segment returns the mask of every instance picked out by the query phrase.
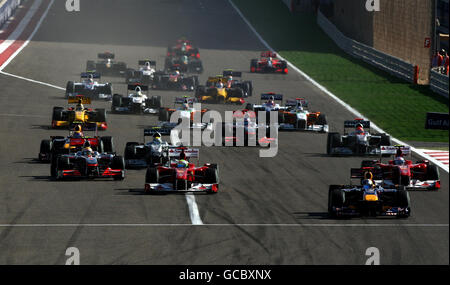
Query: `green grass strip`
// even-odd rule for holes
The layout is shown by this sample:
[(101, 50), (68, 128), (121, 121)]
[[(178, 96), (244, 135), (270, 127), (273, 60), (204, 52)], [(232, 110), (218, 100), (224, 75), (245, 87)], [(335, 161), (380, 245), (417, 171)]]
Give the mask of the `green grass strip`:
[(432, 92), (428, 86), (416, 86), (396, 78), (385, 72), (352, 57), (343, 52), (321, 29), (317, 24), (315, 15), (307, 13), (292, 15), (281, 0), (232, 0), (262, 37), (280, 54), (334, 94), (350, 105), (393, 136), (403, 141), (442, 142), (449, 142), (449, 131), (437, 130), (428, 130), (424, 129), (427, 112), (449, 112), (449, 100)]

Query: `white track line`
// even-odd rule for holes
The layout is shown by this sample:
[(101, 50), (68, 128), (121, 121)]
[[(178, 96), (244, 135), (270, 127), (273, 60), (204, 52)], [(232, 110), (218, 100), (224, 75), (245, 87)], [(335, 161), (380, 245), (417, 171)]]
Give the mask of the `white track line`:
[(23, 228), (46, 227), (57, 227), (61, 228), (68, 227), (190, 227), (194, 226), (213, 227), (289, 227), (293, 228), (316, 227), (418, 227), (441, 228), (448, 228), (450, 224), (429, 224), (411, 223), (407, 224), (397, 223), (388, 223), (384, 224), (376, 223), (349, 223), (345, 224), (335, 223), (327, 223), (299, 224), (198, 224), (200, 225), (192, 224), (144, 224), (140, 223), (120, 224), (88, 224), (90, 223), (83, 224), (79, 224), (73, 223), (75, 224), (0, 224), (0, 228)]
[[(286, 61), (290, 67), (301, 75), (319, 89), (332, 98), (350, 112), (356, 116), (368, 120), (368, 119), (356, 110), (332, 93), (294, 65), (288, 61), (278, 54), (279, 58)], [(245, 17), (236, 5), (231, 1), (233, 0), (228, 0), (231, 6), (233, 7), (243, 20), (265, 46), (269, 50), (275, 52), (275, 51), (262, 37)], [(426, 154), (422, 151), (411, 146), (410, 146), (412, 151), (434, 163), (435, 164), (446, 171), (448, 174), (449, 170), (449, 166), (444, 164), (441, 162)], [(378, 132), (386, 133), (382, 129), (375, 124), (371, 122), (371, 127)], [(409, 145), (395, 138), (391, 137), (396, 144)]]
[(58, 86), (43, 82), (31, 79), (16, 75), (2, 71), (0, 71), (0, 74), (13, 77), (24, 80), (34, 83), (35, 83), (46, 86), (54, 88), (65, 91), (65, 88)]
[(192, 193), (188, 193), (185, 195), (189, 210), (190, 218), (193, 225), (203, 225), (203, 223), (200, 216), (197, 203), (196, 203), (195, 199), (195, 195), (192, 194)]

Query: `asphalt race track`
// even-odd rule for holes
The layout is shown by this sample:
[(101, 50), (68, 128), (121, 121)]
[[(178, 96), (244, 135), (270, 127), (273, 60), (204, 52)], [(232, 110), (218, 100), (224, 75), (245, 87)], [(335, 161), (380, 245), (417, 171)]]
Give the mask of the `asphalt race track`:
[[(412, 216), (408, 219), (370, 219), (332, 220), (327, 217), (328, 185), (348, 183), (350, 168), (359, 166), (361, 158), (326, 157), (326, 135), (309, 133), (281, 133), (278, 154), (273, 158), (260, 158), (256, 148), (201, 147), (201, 162), (219, 163), (221, 186), (218, 195), (143, 195), (145, 170), (129, 170), (125, 181), (82, 181), (54, 182), (49, 179), (49, 165), (36, 162), (41, 139), (66, 132), (49, 130), (52, 106), (67, 106), (61, 90), (0, 74), (0, 264), (64, 264), (66, 248), (74, 246), (80, 250), (81, 264), (364, 264), (366, 248), (373, 247), (379, 248), (382, 264), (449, 264), (449, 216), (448, 173), (441, 170), (442, 189), (437, 192), (411, 192)], [(326, 113), (331, 130), (342, 131), (344, 120), (353, 118), (352, 114), (293, 71), (288, 75), (248, 74), (250, 59), (257, 57), (264, 48), (227, 0), (127, 0), (83, 0), (80, 12), (67, 12), (63, 1), (56, 1), (32, 41), (6, 68), (5, 72), (64, 87), (68, 80), (77, 80), (88, 59), (95, 59), (98, 52), (111, 51), (116, 53), (116, 59), (135, 67), (139, 59), (150, 57), (162, 68), (167, 45), (183, 35), (199, 45), (205, 71), (200, 77), (203, 84), (208, 75), (219, 74), (225, 67), (244, 71), (243, 77), (253, 81), (254, 95), (249, 101), (259, 102), (259, 93), (271, 91), (284, 94), (286, 98), (306, 97), (312, 108)], [(157, 123), (157, 116), (120, 115), (108, 114), (109, 130), (103, 133), (114, 136), (116, 147), (121, 155), (127, 141), (142, 141), (142, 127)], [(192, 225), (188, 201), (195, 198), (203, 225)], [(175, 97), (189, 94), (180, 92), (154, 91), (153, 95), (162, 95), (164, 106), (172, 106)], [(113, 83), (116, 93), (126, 93), (126, 87), (122, 78), (103, 78)], [(202, 105), (208, 108), (224, 111), (243, 107), (219, 105)], [(94, 106), (110, 109), (110, 103), (94, 102)]]

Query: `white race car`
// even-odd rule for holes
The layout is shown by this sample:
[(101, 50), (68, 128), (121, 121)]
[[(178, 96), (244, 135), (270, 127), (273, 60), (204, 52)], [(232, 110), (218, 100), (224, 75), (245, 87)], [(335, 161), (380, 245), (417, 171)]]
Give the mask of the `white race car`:
[(144, 85), (136, 84), (128, 84), (128, 90), (133, 90), (134, 92), (129, 94), (125, 97), (119, 94), (114, 94), (112, 102), (111, 111), (117, 113), (149, 114), (158, 114), (159, 109), (162, 105), (162, 101), (161, 96), (153, 96), (149, 97), (145, 92), (148, 91), (148, 86)]
[(146, 60), (139, 60), (138, 65), (139, 66), (138, 70), (132, 69), (128, 69), (126, 73), (126, 82), (127, 84), (134, 83), (139, 83), (145, 85), (150, 85), (153, 81), (156, 70), (156, 61)]
[(85, 72), (80, 75), (82, 81), (78, 82), (68, 81), (66, 86), (66, 90), (65, 94), (66, 98), (73, 96), (82, 95), (91, 99), (96, 99), (111, 100), (113, 91), (111, 83), (101, 83), (98, 81), (101, 77), (100, 73), (92, 72)]

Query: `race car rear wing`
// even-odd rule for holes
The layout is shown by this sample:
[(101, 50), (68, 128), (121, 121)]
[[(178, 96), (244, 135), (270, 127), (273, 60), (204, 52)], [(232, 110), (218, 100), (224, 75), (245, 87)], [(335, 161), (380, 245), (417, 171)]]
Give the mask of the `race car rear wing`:
[(242, 77), (242, 72), (232, 71), (234, 70), (228, 69), (223, 71), (223, 76), (225, 77), (229, 76), (238, 77)]
[(115, 54), (114, 53), (106, 52), (104, 53), (99, 53), (98, 56), (99, 59), (113, 59), (115, 58)]
[(192, 148), (178, 147), (171, 147), (168, 149), (169, 155), (169, 157), (173, 158), (180, 157), (180, 154), (184, 151), (185, 154), (187, 158), (199, 158), (199, 149)]
[(140, 87), (141, 89), (141, 91), (148, 91), (149, 87), (148, 85), (144, 85), (139, 83), (134, 83), (132, 84), (128, 84), (127, 90), (136, 90), (137, 87)]
[(91, 75), (93, 79), (99, 79), (101, 78), (101, 74), (96, 72), (84, 72), (80, 74), (80, 76), (82, 79), (86, 79), (91, 77)]
[(344, 122), (344, 128), (356, 128), (357, 125), (360, 124), (364, 127), (362, 128), (370, 128), (370, 121), (368, 121), (361, 119), (356, 119), (354, 120), (348, 120)]
[(151, 136), (152, 136), (156, 133), (160, 133), (162, 135), (170, 135), (172, 129), (170, 128), (166, 128), (158, 126), (156, 126), (146, 129), (144, 129), (144, 137)]
[(174, 103), (177, 104), (183, 104), (185, 103), (192, 104), (197, 102), (197, 99), (194, 97), (176, 97)]
[(265, 93), (261, 94), (261, 100), (267, 100), (271, 99), (272, 96), (273, 98), (273, 99), (277, 101), (281, 101), (283, 100), (283, 96), (282, 94), (268, 93)]
[(91, 98), (80, 95), (75, 95), (77, 96), (69, 96), (68, 99), (68, 104), (79, 104), (77, 103), (86, 104), (91, 104)]
[(216, 83), (222, 81), (220, 82), (225, 83), (227, 82), (227, 78), (222, 76), (223, 75), (219, 75), (214, 77), (213, 76), (209, 77), (207, 81), (207, 82)]
[(156, 61), (150, 60), (139, 60), (138, 63), (139, 66), (145, 66), (147, 62), (151, 65), (149, 66), (156, 66)]
[(395, 146), (382, 146), (380, 147), (381, 153), (381, 155), (395, 155), (399, 149), (401, 151), (403, 155), (406, 155), (411, 154), (411, 147), (409, 146), (405, 146), (397, 145)]
[(308, 101), (303, 98), (298, 98), (294, 100), (291, 99), (286, 101), (285, 105), (288, 107), (295, 107), (300, 103), (301, 106), (304, 107), (308, 107)]
[(277, 54), (275, 52), (269, 51), (265, 51), (261, 52), (260, 56), (262, 57), (269, 58), (267, 57), (277, 58)]

